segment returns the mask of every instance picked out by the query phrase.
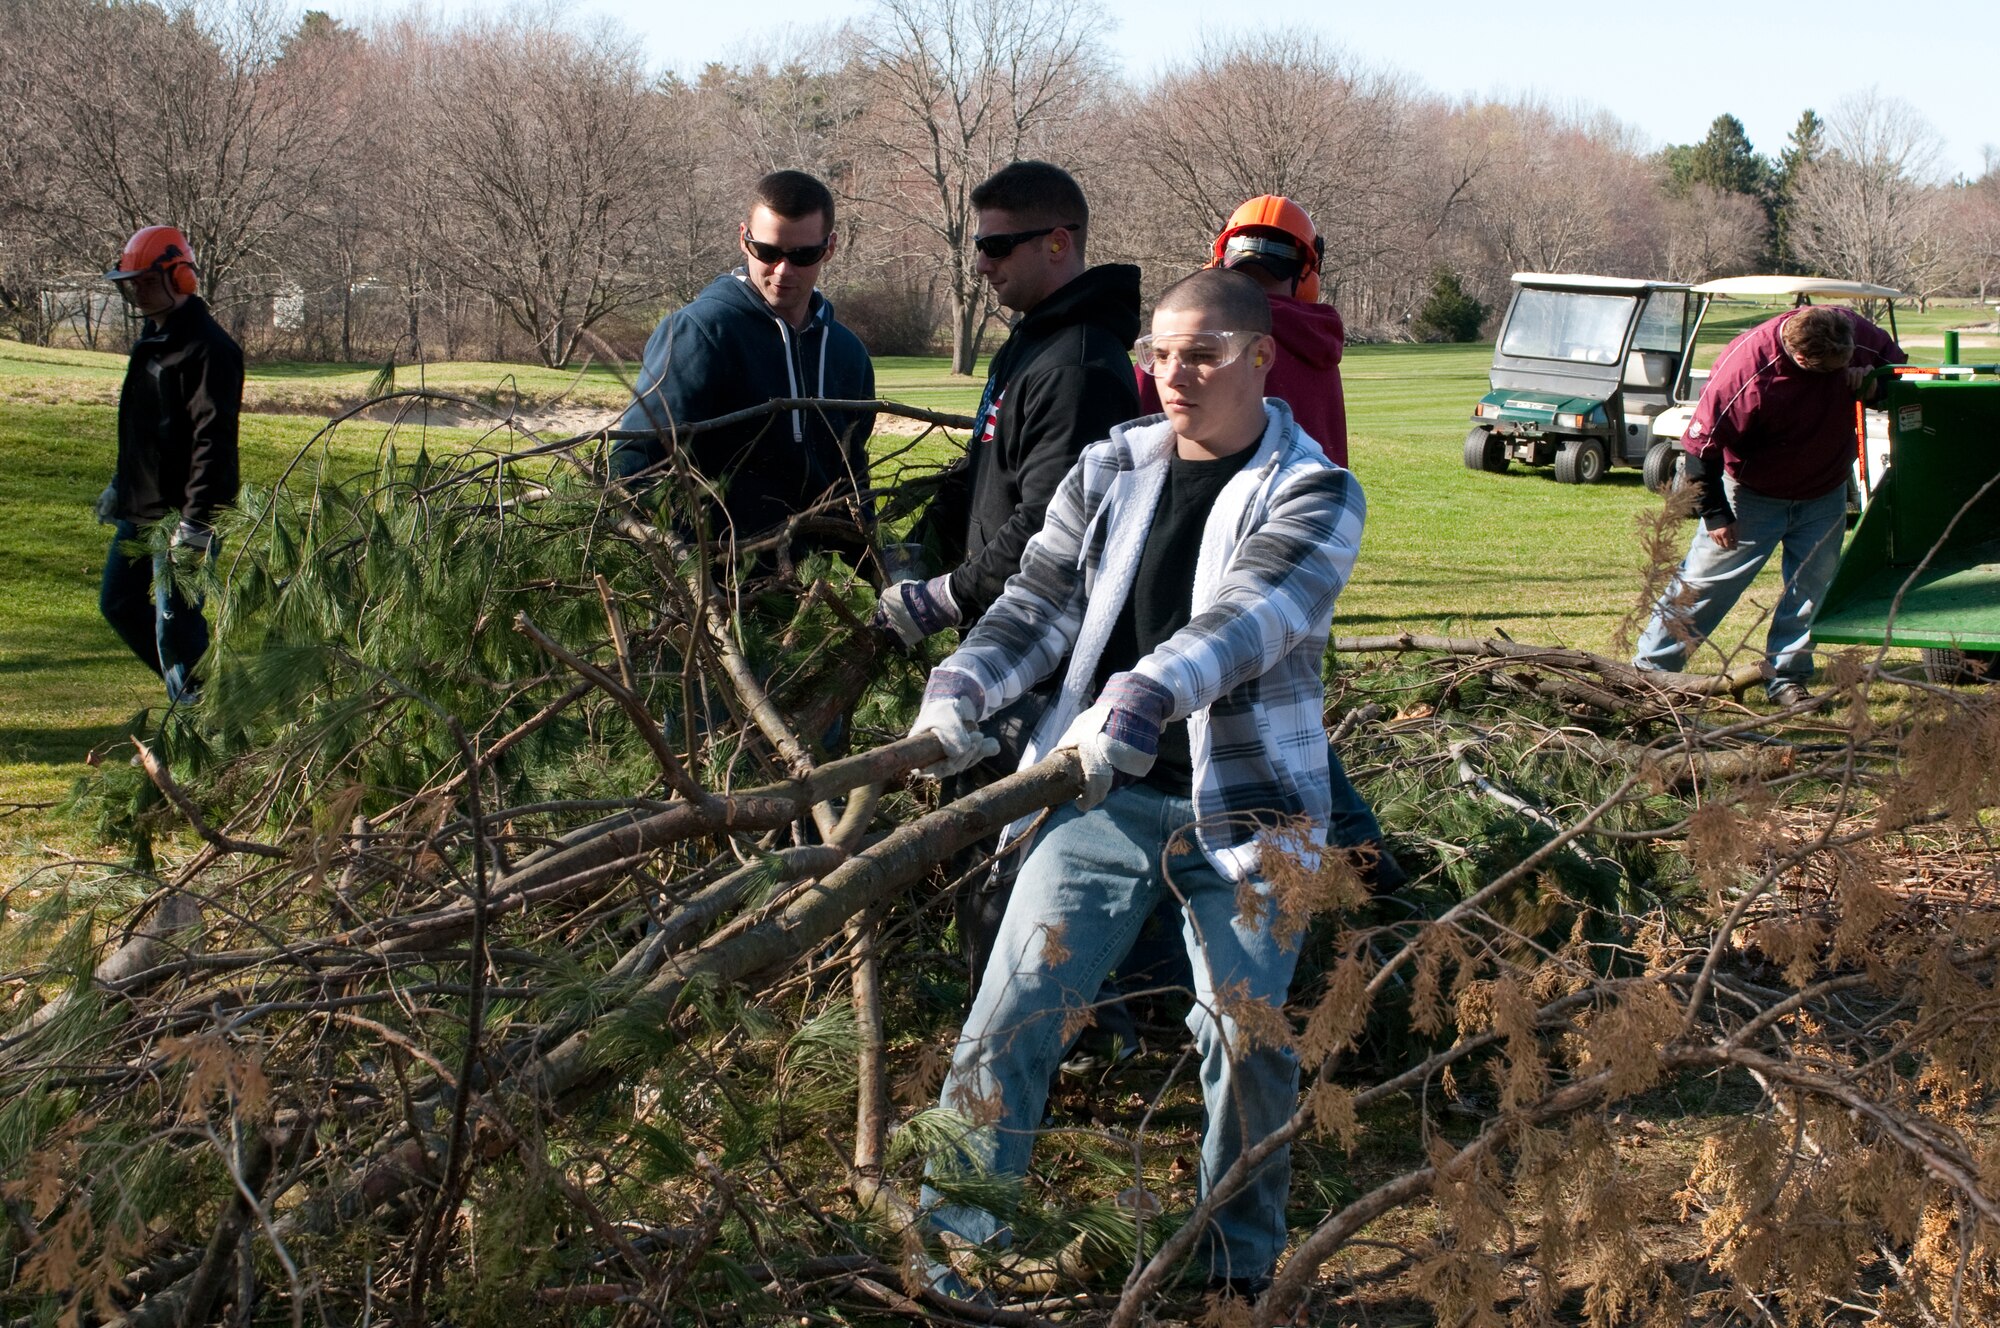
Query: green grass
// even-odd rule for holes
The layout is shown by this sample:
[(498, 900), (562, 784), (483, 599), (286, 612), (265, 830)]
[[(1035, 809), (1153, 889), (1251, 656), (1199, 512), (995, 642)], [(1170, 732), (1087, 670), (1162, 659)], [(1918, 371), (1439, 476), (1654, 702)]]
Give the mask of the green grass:
[[(110, 356), (44, 352), (0, 342), (0, 547), (0, 566), (5, 568), (5, 609), (0, 621), (0, 804), (59, 800), (83, 771), (86, 753), (119, 745), (129, 722), (140, 709), (165, 705), (160, 682), (131, 656), (99, 618), (95, 602), (110, 531), (95, 523), (93, 505), (114, 464), (116, 409), (112, 404), (47, 404), (37, 399), (48, 387), (27, 368), (46, 355), (52, 378), (86, 383)], [(315, 415), (246, 414), (241, 432), (241, 462), (246, 483), (269, 485), (304, 450), (326, 421)], [(366, 465), (386, 435), (388, 425), (368, 422), (336, 432), (328, 447), (337, 464)], [(483, 436), (478, 430), (430, 429), (432, 445), (467, 445)], [(0, 825), (43, 825), (42, 819), (16, 815)], [(404, 427), (399, 434), (405, 447), (419, 430)], [(111, 376), (108, 392), (115, 399), (117, 375)]]
[[(1640, 556), (1635, 520), (1659, 505), (1633, 470), (1619, 469), (1594, 488), (1559, 485), (1545, 469), (1493, 475), (1465, 470), (1460, 451), (1471, 406), (1484, 391), (1491, 346), (1354, 346), (1345, 363), (1353, 466), (1368, 493), (1370, 513), (1361, 561), (1338, 609), (1337, 631), (1357, 635), (1402, 630), (1480, 637), (1502, 629), (1517, 640), (1606, 650), (1638, 593)], [(58, 799), (81, 772), (86, 752), (115, 742), (134, 713), (164, 700), (157, 680), (129, 657), (96, 614), (96, 591), (107, 535), (92, 519), (92, 502), (111, 472), (121, 356), (0, 344), (0, 565), (6, 568), (6, 613), (0, 621), (0, 803)], [(242, 440), (245, 482), (268, 485), (323, 424), (323, 415), (271, 413), (274, 406), (314, 400), (322, 411), (360, 399), (376, 370), (373, 366), (255, 365), (246, 396), (264, 408), (245, 416)], [(514, 389), (536, 402), (589, 400), (610, 409), (623, 399), (610, 372), (564, 373), (518, 366), (469, 363), (430, 366), (426, 382), (488, 399)], [(949, 375), (940, 359), (885, 359), (877, 363), (880, 394), (912, 404), (966, 414), (975, 409), (981, 380)], [(336, 434), (330, 450), (358, 467), (374, 455), (388, 425), (358, 421)], [(1725, 625), (1718, 640), (1737, 641), (1774, 594), (1771, 572)], [(431, 438), (470, 442), (477, 432), (433, 429)], [(879, 450), (906, 442), (884, 436)]]
[[(394, 383), (397, 388), (426, 387), (491, 403), (543, 410), (562, 405), (617, 410), (629, 400), (629, 392), (615, 369), (601, 365), (559, 371), (536, 366), (470, 361), (397, 366)], [(16, 342), (0, 342), (0, 400), (13, 403), (73, 404), (87, 402), (115, 404), (126, 361), (124, 354), (26, 346)], [(252, 365), (245, 391), (246, 411), (329, 414), (364, 401), (382, 369), (381, 363), (313, 363), (278, 361)]]

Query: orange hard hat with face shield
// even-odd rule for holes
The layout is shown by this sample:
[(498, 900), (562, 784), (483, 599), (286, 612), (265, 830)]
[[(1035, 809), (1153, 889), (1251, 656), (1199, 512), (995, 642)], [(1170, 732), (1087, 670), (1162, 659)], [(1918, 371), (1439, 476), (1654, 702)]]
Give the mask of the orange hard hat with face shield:
[(1282, 279), (1297, 279), (1296, 298), (1315, 303), (1319, 296), (1319, 278), (1325, 244), (1305, 210), (1290, 199), (1275, 195), (1264, 195), (1246, 201), (1236, 209), (1215, 241), (1210, 266), (1231, 267), (1254, 263)]
[(113, 281), (129, 280), (151, 272), (158, 272), (165, 277), (169, 289), (177, 295), (192, 295), (196, 292), (197, 276), (191, 248), (182, 232), (174, 226), (156, 225), (140, 229), (129, 238), (114, 265), (102, 275)]

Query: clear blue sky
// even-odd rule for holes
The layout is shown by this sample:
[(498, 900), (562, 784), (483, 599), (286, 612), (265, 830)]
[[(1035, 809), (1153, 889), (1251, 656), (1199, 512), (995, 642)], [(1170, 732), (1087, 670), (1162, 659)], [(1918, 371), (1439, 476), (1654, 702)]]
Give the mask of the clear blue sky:
[[(2000, 152), (2000, 24), (1982, 4), (1887, 5), (1847, 0), (1649, 3), (1571, 0), (1325, 0), (1255, 6), (1255, 19), (1236, 18), (1251, 8), (1225, 0), (1106, 0), (1116, 26), (1112, 40), (1130, 76), (1142, 80), (1171, 64), (1197, 37), (1286, 24), (1312, 29), (1370, 66), (1401, 71), (1432, 91), (1452, 98), (1529, 92), (1549, 101), (1606, 109), (1659, 144), (1696, 142), (1720, 112), (1736, 114), (1758, 150), (1774, 158), (1803, 108), (1825, 113), (1843, 96), (1873, 88), (1913, 104), (1942, 135), (1946, 172), (1978, 175), (1985, 146)], [(691, 72), (710, 60), (729, 59), (788, 25), (814, 25), (866, 14), (867, 4), (834, 0), (759, 0), (741, 7), (704, 0), (571, 0), (570, 15), (610, 17), (640, 38), (657, 66)], [(372, 0), (307, 0), (343, 19), (360, 20), (385, 8)], [(463, 0), (433, 0), (430, 12), (447, 14), (492, 7)]]

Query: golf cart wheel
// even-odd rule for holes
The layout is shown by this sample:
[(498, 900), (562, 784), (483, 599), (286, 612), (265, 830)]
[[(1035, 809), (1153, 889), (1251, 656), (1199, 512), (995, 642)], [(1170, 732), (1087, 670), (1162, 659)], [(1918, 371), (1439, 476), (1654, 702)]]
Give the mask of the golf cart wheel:
[(2000, 672), (2000, 652), (1938, 648), (1925, 648), (1921, 651), (1925, 675), (1928, 681), (1943, 685), (1968, 685), (1991, 680)]
[(1554, 475), (1559, 482), (1573, 484), (1592, 484), (1602, 479), (1608, 468), (1608, 457), (1603, 443), (1595, 439), (1567, 439), (1554, 460)]
[(1653, 443), (1643, 462), (1643, 481), (1648, 490), (1664, 496), (1678, 489), (1682, 482), (1679, 450), (1670, 442)]
[(1490, 473), (1503, 473), (1509, 468), (1504, 439), (1494, 435), (1490, 429), (1483, 427), (1474, 427), (1467, 434), (1464, 446), (1464, 461), (1467, 468)]

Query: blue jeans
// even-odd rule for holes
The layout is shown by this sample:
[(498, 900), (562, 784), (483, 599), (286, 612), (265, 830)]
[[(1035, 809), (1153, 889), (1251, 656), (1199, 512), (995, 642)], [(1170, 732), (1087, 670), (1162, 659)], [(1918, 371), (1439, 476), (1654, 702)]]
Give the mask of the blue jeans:
[(100, 612), (116, 633), (144, 664), (164, 679), (170, 701), (178, 701), (194, 682), (193, 671), (210, 642), (201, 599), (187, 600), (175, 585), (167, 567), (168, 554), (130, 556), (121, 545), (141, 539), (141, 528), (128, 520), (117, 521), (101, 577)]
[(1334, 744), (1328, 743), (1328, 757), (1331, 803), (1326, 842), (1336, 847), (1349, 848), (1381, 845), (1383, 831), (1371, 807), (1350, 780)]
[[(1207, 1116), (1199, 1176), (1202, 1194), (1252, 1144), (1286, 1121), (1296, 1105), (1299, 1070), (1291, 1050), (1245, 1046), (1235, 1021), (1216, 1009), (1216, 991), (1234, 986), (1250, 997), (1282, 1008), (1298, 955), (1273, 938), (1268, 917), (1255, 924), (1238, 917), (1236, 890), (1195, 851), (1175, 853), (1161, 873), (1162, 849), (1174, 833), (1194, 820), (1192, 802), (1138, 784), (1115, 790), (1099, 807), (1085, 813), (1069, 804), (1053, 814), (1018, 875), (994, 951), (953, 1057), (940, 1104), (980, 1122), (959, 1144), (958, 1156), (931, 1159), (932, 1176), (966, 1171), (1012, 1179), (1024, 1177), (1051, 1079), (1079, 1012), (1090, 1006), (1107, 973), (1123, 958), (1157, 903), (1175, 890), (1186, 899), (1182, 933), (1195, 973), (1196, 1002), (1187, 1019), (1201, 1057), (1200, 1078)], [(1256, 1277), (1268, 1274), (1285, 1244), (1290, 1172), (1289, 1148), (1267, 1158), (1246, 1187), (1219, 1208), (1203, 1241), (1211, 1270), (1218, 1276)], [(932, 1226), (996, 1248), (1011, 1238), (1001, 1219), (984, 1210), (945, 1202), (927, 1185), (923, 1197)]]
[[(1795, 501), (1762, 496), (1725, 475), (1723, 484), (1737, 518), (1737, 545), (1722, 550), (1698, 522), (1689, 550), (1638, 644), (1632, 664), (1641, 669), (1682, 671), (1692, 645), (1707, 640), (1774, 552), (1782, 548), (1783, 589), (1770, 618), (1766, 646), (1771, 671), (1767, 688), (1786, 682), (1806, 683), (1813, 671), (1809, 623), (1838, 566), (1846, 511), (1845, 485), (1815, 499)], [(1693, 594), (1684, 604), (1677, 602), (1687, 590)]]

